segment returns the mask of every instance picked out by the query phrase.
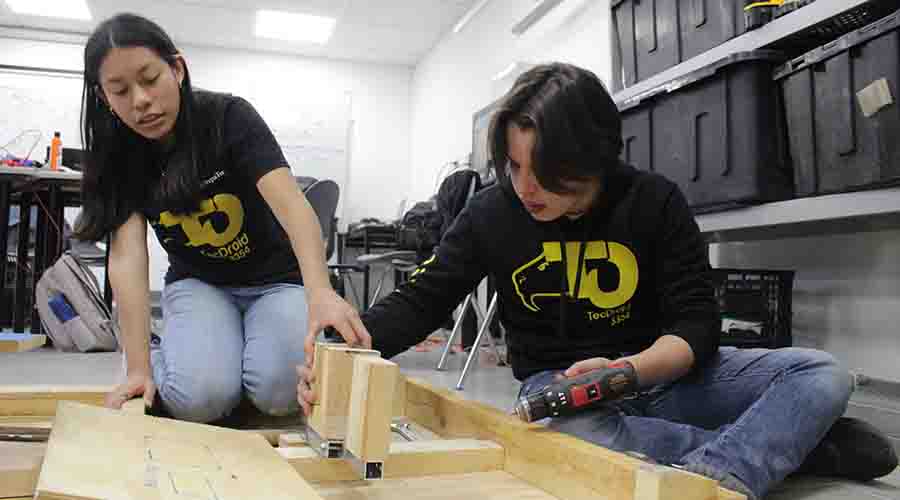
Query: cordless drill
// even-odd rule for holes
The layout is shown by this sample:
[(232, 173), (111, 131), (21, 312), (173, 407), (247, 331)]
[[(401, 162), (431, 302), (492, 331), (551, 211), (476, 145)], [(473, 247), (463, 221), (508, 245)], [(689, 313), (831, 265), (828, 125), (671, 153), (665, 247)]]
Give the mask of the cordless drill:
[(632, 364), (627, 361), (618, 361), (610, 364), (605, 368), (594, 370), (576, 377), (564, 379), (546, 386), (539, 391), (522, 397), (515, 406), (515, 412), (520, 419), (527, 422), (532, 422), (548, 417), (568, 416), (597, 406), (601, 403), (623, 398), (633, 394), (638, 390), (637, 374)]

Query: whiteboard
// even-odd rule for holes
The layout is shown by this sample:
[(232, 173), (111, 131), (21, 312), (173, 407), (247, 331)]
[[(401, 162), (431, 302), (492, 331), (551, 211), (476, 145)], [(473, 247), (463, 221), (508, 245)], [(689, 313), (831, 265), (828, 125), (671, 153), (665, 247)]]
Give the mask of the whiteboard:
[[(263, 90), (248, 88), (243, 92), (238, 88), (221, 90), (243, 97), (252, 103), (273, 132), (294, 174), (333, 180), (340, 186), (341, 195), (337, 213), (341, 216), (349, 188), (349, 142), (351, 138), (351, 96), (349, 92), (319, 87), (312, 92)], [(0, 69), (0, 146), (10, 142), (24, 130), (35, 129), (41, 132), (12, 142), (8, 147), (14, 155), (24, 157), (38, 139), (31, 158), (43, 161), (54, 131), (60, 131), (64, 147), (81, 148), (80, 113), (83, 80), (81, 76), (39, 72)], [(162, 290), (164, 272), (168, 265), (166, 255), (154, 237), (147, 235), (150, 243), (151, 290)], [(77, 209), (66, 209), (66, 219), (72, 224), (77, 214)]]
[[(240, 95), (252, 103), (271, 129), (295, 175), (334, 180), (340, 186), (343, 200), (349, 187), (348, 147), (350, 120), (350, 94), (342, 91), (324, 92), (313, 93), (291, 92), (270, 92), (255, 96)], [(64, 147), (81, 148), (80, 117), (82, 94), (82, 76), (0, 69), (0, 144), (18, 157), (27, 157), (33, 146), (30, 159), (45, 161), (46, 152), (55, 131), (60, 131)], [(37, 131), (17, 138), (21, 133), (28, 130)]]
[[(16, 156), (45, 162), (47, 149), (55, 131), (60, 131), (64, 147), (81, 148), (80, 117), (80, 109), (82, 96), (82, 80), (80, 76), (59, 74), (0, 70), (0, 144)], [(17, 138), (22, 132), (31, 130), (37, 131)], [(27, 153), (34, 147), (30, 157)]]
[(247, 98), (267, 123), (280, 146), (294, 175), (333, 180), (338, 184), (341, 194), (337, 211), (338, 216), (342, 219), (343, 207), (349, 191), (349, 147), (351, 120), (351, 93), (336, 90), (330, 91), (319, 87), (316, 92), (275, 92), (263, 93)]

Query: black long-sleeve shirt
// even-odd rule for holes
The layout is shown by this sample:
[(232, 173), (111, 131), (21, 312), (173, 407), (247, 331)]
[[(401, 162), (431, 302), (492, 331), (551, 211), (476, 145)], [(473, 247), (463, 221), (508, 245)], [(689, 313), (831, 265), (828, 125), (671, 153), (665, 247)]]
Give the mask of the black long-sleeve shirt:
[(373, 337), (373, 345), (387, 358), (394, 356), (427, 337), (486, 275), (493, 276), (499, 299), (499, 316), (506, 329), (510, 361), (516, 378), (522, 380), (537, 371), (568, 368), (574, 362), (598, 356), (613, 358), (642, 351), (666, 334), (680, 336), (692, 347), (696, 367), (705, 363), (718, 348), (720, 321), (711, 280), (707, 246), (678, 186), (660, 176), (622, 165), (610, 171), (597, 203), (588, 213), (576, 220), (535, 221), (524, 208), (507, 181), (481, 191), (468, 204), (444, 236), (433, 257), (424, 263), (406, 283), (363, 314), (363, 321)]

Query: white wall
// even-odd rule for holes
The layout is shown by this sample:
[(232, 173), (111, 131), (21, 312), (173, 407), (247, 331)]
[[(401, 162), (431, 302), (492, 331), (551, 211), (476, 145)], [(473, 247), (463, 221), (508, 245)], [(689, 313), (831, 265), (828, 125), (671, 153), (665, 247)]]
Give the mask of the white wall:
[(609, 24), (610, 14), (608, 0), (568, 0), (521, 37), (514, 36), (510, 30), (535, 3), (519, 0), (491, 0), (460, 33), (447, 35), (416, 67), (412, 87), (412, 148), (411, 159), (414, 197), (423, 200), (435, 192), (436, 173), (448, 162), (465, 159), (471, 150), (472, 114), (487, 105), (507, 91), (516, 74), (496, 82), (492, 78), (514, 62), (536, 63), (558, 60), (579, 65), (593, 71), (606, 82), (610, 82), (611, 64)]
[[(410, 90), (412, 69), (404, 66), (352, 63), (263, 53), (193, 47), (183, 47), (195, 84), (214, 90), (227, 91), (242, 96), (251, 102), (271, 100), (271, 96), (298, 93), (332, 95), (337, 91), (351, 93), (354, 130), (350, 160), (350, 183), (341, 196), (347, 205), (345, 223), (367, 217), (392, 219), (401, 200), (407, 197), (411, 184), (409, 175), (410, 133)], [(17, 38), (19, 33), (11, 34), (0, 31), (0, 64), (62, 69), (83, 70), (83, 47), (81, 43), (50, 42)], [(158, 291), (162, 286), (162, 276), (167, 265), (164, 255), (152, 237), (151, 260), (151, 288)]]

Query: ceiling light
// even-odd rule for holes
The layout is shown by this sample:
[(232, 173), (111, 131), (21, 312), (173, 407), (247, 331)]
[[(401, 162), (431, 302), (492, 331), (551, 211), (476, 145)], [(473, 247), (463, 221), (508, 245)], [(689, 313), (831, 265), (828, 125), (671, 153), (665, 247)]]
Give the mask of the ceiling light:
[(337, 20), (329, 17), (318, 16), (280, 11), (264, 10), (257, 11), (255, 33), (257, 37), (276, 39), (282, 40), (323, 44), (328, 41), (332, 34)]
[(477, 4), (472, 7), (458, 22), (453, 29), (453, 33), (458, 33), (463, 30), (466, 25), (476, 16), (481, 9), (485, 7), (490, 0), (480, 0)]
[(541, 0), (529, 13), (512, 28), (512, 33), (518, 36), (522, 35), (543, 18), (552, 10), (564, 1), (562, 0)]
[(26, 15), (82, 20), (88, 21), (92, 19), (86, 0), (6, 0), (7, 5), (14, 13)]

